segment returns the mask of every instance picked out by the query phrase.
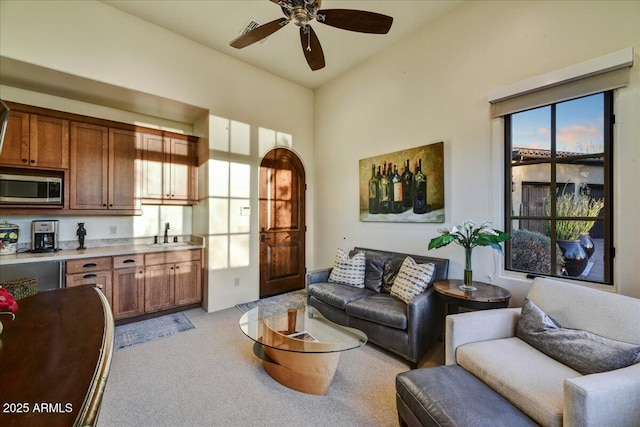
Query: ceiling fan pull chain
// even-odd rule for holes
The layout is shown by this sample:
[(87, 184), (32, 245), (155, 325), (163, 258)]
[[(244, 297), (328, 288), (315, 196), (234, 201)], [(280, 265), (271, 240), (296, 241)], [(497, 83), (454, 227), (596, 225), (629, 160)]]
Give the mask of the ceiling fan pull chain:
[(305, 29), (308, 37), (308, 45), (306, 49), (307, 51), (311, 51), (310, 40), (310, 29), (308, 25), (304, 27), (306, 28)]

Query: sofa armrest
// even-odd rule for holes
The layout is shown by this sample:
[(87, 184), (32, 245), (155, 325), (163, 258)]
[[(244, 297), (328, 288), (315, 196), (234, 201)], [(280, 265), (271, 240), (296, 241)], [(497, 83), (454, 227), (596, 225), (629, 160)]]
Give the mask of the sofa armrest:
[(467, 343), (515, 337), (521, 310), (520, 308), (503, 308), (498, 309), (470, 312), (446, 316), (445, 343), (445, 365), (452, 365), (456, 364), (455, 352), (458, 347)]
[(327, 282), (332, 268), (327, 268), (311, 271), (306, 274), (306, 284), (307, 286), (314, 283)]
[(407, 325), (408, 347), (407, 358), (416, 364), (420, 362), (420, 359), (435, 340), (442, 336), (444, 311), (444, 305), (432, 285), (424, 292), (414, 297), (411, 301), (407, 303)]
[(577, 426), (591, 427), (608, 425), (623, 426), (640, 426), (640, 366), (640, 362), (628, 367), (606, 372), (568, 379), (564, 380), (564, 393), (563, 424), (570, 427)]

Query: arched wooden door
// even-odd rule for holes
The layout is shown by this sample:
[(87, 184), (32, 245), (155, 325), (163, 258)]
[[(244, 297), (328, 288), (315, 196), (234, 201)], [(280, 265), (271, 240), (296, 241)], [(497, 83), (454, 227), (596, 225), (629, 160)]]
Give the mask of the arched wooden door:
[(260, 170), (260, 209), (259, 216), (260, 238), (260, 298), (304, 288), (305, 284), (305, 172), (301, 161), (292, 151), (284, 148), (275, 148), (268, 152), (262, 160)]

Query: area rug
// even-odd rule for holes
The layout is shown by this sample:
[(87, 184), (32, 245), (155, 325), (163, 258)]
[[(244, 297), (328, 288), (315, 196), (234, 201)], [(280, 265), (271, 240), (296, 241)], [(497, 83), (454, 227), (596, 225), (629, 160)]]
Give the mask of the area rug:
[(130, 347), (174, 335), (181, 332), (196, 328), (195, 326), (184, 312), (179, 312), (119, 326), (115, 327), (115, 333), (114, 350)]
[(259, 306), (261, 307), (260, 314), (263, 317), (284, 312), (290, 308), (297, 308), (305, 305), (307, 297), (305, 289), (299, 290), (261, 299), (247, 303), (235, 305), (240, 311), (245, 312)]

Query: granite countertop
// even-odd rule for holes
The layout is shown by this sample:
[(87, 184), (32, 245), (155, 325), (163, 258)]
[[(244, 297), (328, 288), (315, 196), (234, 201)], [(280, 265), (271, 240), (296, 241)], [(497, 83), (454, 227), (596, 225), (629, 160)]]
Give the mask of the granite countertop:
[(152, 244), (127, 244), (108, 246), (93, 247), (81, 250), (73, 249), (64, 249), (54, 252), (39, 253), (23, 252), (11, 255), (6, 255), (0, 256), (0, 265), (20, 264), (33, 262), (56, 261), (63, 261), (77, 259), (131, 254), (161, 252), (166, 251), (204, 248), (203, 239), (193, 235), (190, 241)]

